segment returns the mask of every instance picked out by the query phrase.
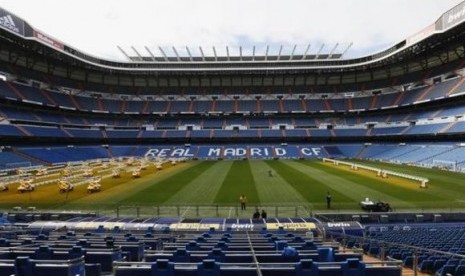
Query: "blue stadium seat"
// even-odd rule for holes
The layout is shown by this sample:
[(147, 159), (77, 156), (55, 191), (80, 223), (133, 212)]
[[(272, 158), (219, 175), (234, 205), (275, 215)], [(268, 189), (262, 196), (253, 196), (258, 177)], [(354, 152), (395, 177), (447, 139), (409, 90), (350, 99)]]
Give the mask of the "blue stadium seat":
[(220, 264), (216, 262), (212, 259), (205, 259), (207, 260), (203, 260), (203, 262), (197, 265), (197, 275), (200, 276), (219, 276), (220, 274)]
[(225, 253), (219, 248), (214, 248), (208, 253), (208, 257), (209, 259), (213, 259), (217, 262), (224, 262), (225, 258)]
[(15, 276), (33, 276), (33, 264), (28, 257), (27, 257), (20, 256), (16, 258), (14, 266)]
[(53, 252), (48, 245), (41, 245), (34, 253), (34, 259), (39, 260), (52, 260), (53, 258)]
[(319, 262), (334, 262), (334, 252), (333, 248), (327, 247), (321, 247), (317, 249), (317, 250), (319, 258)]
[(178, 248), (173, 254), (173, 261), (176, 262), (190, 262), (190, 257), (191, 253), (185, 249)]
[(459, 265), (456, 267), (454, 275), (465, 275), (465, 264), (461, 265)]
[(445, 265), (440, 268), (440, 269), (436, 271), (435, 275), (438, 276), (456, 275), (460, 275), (455, 273), (457, 266), (458, 265)]
[(313, 260), (307, 259), (303, 259), (295, 265), (295, 268), (296, 276), (300, 276), (311, 275), (317, 276), (319, 274), (319, 270), (317, 264), (312, 261)]
[(349, 259), (344, 262), (341, 265), (343, 276), (364, 276), (365, 272), (366, 264), (362, 262), (358, 259)]
[(160, 259), (151, 265), (152, 276), (169, 276), (174, 275), (174, 264), (173, 262), (169, 262), (169, 260), (165, 259)]

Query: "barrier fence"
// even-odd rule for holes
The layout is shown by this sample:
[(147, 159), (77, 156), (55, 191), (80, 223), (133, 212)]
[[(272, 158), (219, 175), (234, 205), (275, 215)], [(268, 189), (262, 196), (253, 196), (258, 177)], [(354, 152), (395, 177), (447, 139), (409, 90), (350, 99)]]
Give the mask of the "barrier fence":
[(114, 210), (109, 210), (117, 217), (124, 217), (128, 216), (135, 217), (170, 217), (193, 218), (252, 218), (257, 209), (260, 215), (263, 209), (266, 212), (268, 217), (310, 217), (312, 214), (312, 210), (311, 206), (273, 205), (275, 206), (265, 205), (249, 205), (245, 210), (241, 210), (241, 205), (170, 205), (160, 205), (156, 206), (116, 206)]

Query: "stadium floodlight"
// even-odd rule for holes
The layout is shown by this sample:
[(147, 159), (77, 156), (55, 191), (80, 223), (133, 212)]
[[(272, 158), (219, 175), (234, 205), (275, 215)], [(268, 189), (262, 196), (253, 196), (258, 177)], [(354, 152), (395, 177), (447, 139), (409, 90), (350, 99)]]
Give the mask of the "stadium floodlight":
[(120, 52), (130, 60), (131, 60), (131, 59), (127, 53), (118, 45), (117, 47)]

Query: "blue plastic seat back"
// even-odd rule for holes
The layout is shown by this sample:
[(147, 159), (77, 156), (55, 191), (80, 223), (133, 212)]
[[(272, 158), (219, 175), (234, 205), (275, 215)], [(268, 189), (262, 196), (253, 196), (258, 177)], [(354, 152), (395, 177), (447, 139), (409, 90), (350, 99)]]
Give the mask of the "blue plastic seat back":
[(34, 259), (39, 260), (52, 260), (53, 255), (53, 251), (47, 246), (46, 245), (42, 245), (37, 249), (35, 250), (34, 255)]
[(15, 272), (14, 276), (33, 276), (33, 265), (29, 258), (30, 257), (26, 257), (20, 256), (16, 258), (15, 263), (15, 269), (14, 267)]
[(169, 261), (168, 259), (159, 259), (154, 263), (153, 263), (151, 267), (152, 275), (155, 276), (169, 276), (174, 275), (174, 263)]
[(322, 247), (317, 250), (319, 258), (319, 262), (334, 262), (334, 252), (333, 248), (329, 247)]
[(200, 276), (219, 276), (220, 274), (220, 264), (216, 262), (212, 259), (205, 259), (207, 260), (203, 260), (203, 262), (197, 265), (197, 275)]
[(304, 276), (308, 275), (317, 276), (319, 271), (318, 268), (317, 264), (312, 261), (314, 260), (308, 259), (303, 259), (295, 265), (295, 268), (296, 276)]
[(343, 276), (364, 276), (365, 274), (366, 264), (358, 259), (347, 259), (346, 261), (341, 264), (342, 272), (343, 272)]

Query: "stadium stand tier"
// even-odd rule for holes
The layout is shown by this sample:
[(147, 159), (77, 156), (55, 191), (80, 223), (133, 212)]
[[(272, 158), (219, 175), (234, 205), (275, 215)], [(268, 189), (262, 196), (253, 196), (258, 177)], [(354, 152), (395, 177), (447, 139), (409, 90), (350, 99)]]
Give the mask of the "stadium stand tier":
[[(345, 58), (342, 53), (258, 55), (222, 56), (146, 56), (126, 56), (126, 61), (107, 60), (84, 53), (36, 29), (18, 16), (0, 7), (0, 200), (5, 209), (0, 216), (0, 275), (36, 276), (65, 275), (82, 276), (176, 275), (185, 276), (247, 275), (268, 276), (309, 275), (345, 276), (387, 276), (414, 275), (418, 272), (439, 275), (465, 276), (465, 216), (463, 210), (440, 210), (433, 212), (386, 212), (393, 209), (360, 211), (370, 199), (362, 195), (371, 191), (377, 196), (382, 194), (373, 187), (358, 185), (348, 204), (355, 201), (357, 212), (330, 209), (331, 195), (343, 197), (349, 184), (332, 166), (328, 170), (338, 182), (304, 189), (302, 183), (317, 182), (317, 169), (302, 162), (290, 162), (305, 173), (283, 163), (280, 173), (270, 169), (279, 162), (257, 162), (266, 177), (266, 189), (276, 184), (270, 177), (293, 183), (282, 189), (299, 190), (288, 202), (278, 202), (280, 194), (273, 198), (274, 215), (259, 220), (240, 217), (237, 206), (224, 206), (222, 200), (214, 201), (215, 216), (191, 218), (164, 198), (152, 207), (150, 197), (173, 197), (164, 191), (178, 190), (180, 181), (162, 182), (177, 171), (165, 169), (163, 163), (179, 169), (185, 160), (226, 160), (331, 159), (334, 165), (349, 164), (353, 171), (375, 160), (388, 167), (391, 163), (465, 173), (465, 3), (461, 2), (424, 30), (382, 51), (358, 58)], [(462, 193), (459, 181), (450, 189), (439, 190), (438, 185), (428, 189), (423, 177), (400, 174), (395, 175), (423, 182), (386, 186), (388, 171), (377, 167), (378, 176), (370, 175), (382, 189), (400, 191), (405, 184), (421, 198), (437, 198), (433, 193), (441, 194), (449, 207), (449, 196)], [(229, 165), (235, 169), (214, 171), (248, 177), (233, 180), (235, 186), (257, 177), (240, 162), (196, 162), (200, 166)], [(143, 191), (150, 217), (137, 206), (125, 206), (119, 196)], [(205, 192), (214, 188), (201, 178), (204, 172), (193, 165), (190, 172), (181, 171), (181, 180), (196, 178), (189, 185), (204, 185)], [(148, 161), (161, 180), (154, 184), (139, 175)], [(108, 209), (88, 212), (74, 209), (84, 205), (89, 209), (101, 207), (98, 197), (107, 192), (113, 198), (105, 198)], [(104, 176), (121, 184), (100, 192), (99, 180)], [(72, 198), (70, 180), (77, 185), (89, 185), (79, 197)], [(281, 216), (277, 210), (291, 202), (295, 217)], [(31, 184), (57, 185), (53, 197)], [(310, 202), (305, 195), (322, 192), (328, 202)], [(305, 203), (328, 204), (324, 212), (316, 212)], [(411, 199), (400, 194), (399, 201), (409, 208)], [(186, 208), (199, 212), (200, 205), (184, 202)], [(228, 217), (219, 217), (220, 207), (228, 208)], [(123, 209), (136, 210), (134, 216), (126, 216)], [(130, 183), (119, 177), (123, 167)], [(190, 186), (185, 193), (204, 190)], [(162, 208), (176, 210), (165, 216)], [(448, 177), (464, 178), (460, 174), (449, 173)], [(38, 175), (45, 169), (50, 169), (50, 175)], [(40, 206), (52, 206), (56, 209), (40, 210)], [(130, 162), (140, 162), (140, 167), (131, 167)], [(298, 215), (302, 206), (305, 215)]]

